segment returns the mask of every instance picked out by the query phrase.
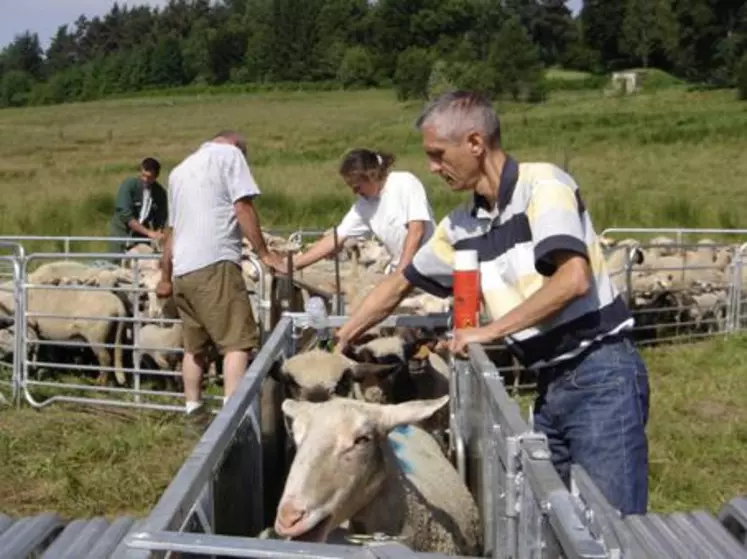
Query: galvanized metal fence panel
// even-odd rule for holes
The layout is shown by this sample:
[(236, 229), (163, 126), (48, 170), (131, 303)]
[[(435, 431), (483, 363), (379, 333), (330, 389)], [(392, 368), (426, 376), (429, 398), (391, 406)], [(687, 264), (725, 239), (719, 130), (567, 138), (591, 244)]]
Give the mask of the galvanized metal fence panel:
[[(155, 246), (156, 242), (150, 239), (127, 237), (78, 236), (53, 236), (31, 235), (5, 235), (0, 237), (0, 242), (8, 242), (17, 243), (25, 246), (28, 244), (38, 244), (53, 245), (59, 247), (58, 253), (64, 258), (79, 252), (91, 252), (91, 245), (95, 244), (122, 243), (133, 243), (145, 244), (149, 246)], [(83, 246), (86, 250), (73, 250), (78, 246)]]
[[(488, 552), (493, 557), (550, 557), (547, 550), (560, 549), (565, 557), (605, 557), (603, 546), (586, 531), (575, 511), (570, 493), (564, 487), (549, 461), (549, 452), (543, 437), (531, 431), (521, 417), (518, 407), (505, 390), (499, 373), (480, 346), (470, 347), (470, 361), (455, 363), (456, 373), (452, 379), (457, 386), (451, 435), (462, 440), (461, 472), (480, 504)], [(185, 532), (184, 527), (201, 506), (219, 510), (216, 501), (199, 504), (198, 497), (213, 483), (222, 457), (239, 441), (234, 435), (246, 414), (253, 416), (262, 383), (277, 356), (295, 353), (301, 329), (310, 325), (304, 313), (288, 313), (282, 319), (250, 367), (235, 396), (217, 416), (137, 534), (133, 533), (120, 547), (118, 557), (136, 558), (154, 556), (166, 551), (238, 557), (348, 557), (363, 550), (355, 547), (325, 544), (311, 544), (246, 538), (264, 527), (248, 522), (243, 539), (222, 537), (213, 529), (210, 538)], [(437, 327), (446, 325), (447, 316), (435, 317), (395, 316), (383, 321), (384, 326)], [(261, 476), (253, 494), (244, 496), (257, 506), (262, 492), (256, 490), (264, 480)], [(338, 326), (347, 318), (334, 316), (327, 321), (330, 326)], [(427, 557), (433, 554), (416, 553), (411, 556)], [(255, 455), (253, 463), (261, 463), (261, 458)], [(393, 557), (408, 557), (395, 551)]]
[[(59, 261), (58, 253), (35, 253), (25, 257), (21, 267), (19, 317), (16, 332), (21, 331), (18, 355), (22, 357), (18, 383), (22, 395), (29, 404), (39, 408), (58, 402), (144, 408), (167, 411), (183, 411), (183, 392), (146, 388), (141, 381), (145, 378), (155, 380), (171, 379), (173, 384), (182, 377), (180, 371), (172, 369), (142, 369), (142, 357), (155, 354), (176, 356), (184, 354), (180, 339), (177, 346), (148, 347), (140, 338), (144, 327), (180, 327), (181, 320), (151, 316), (155, 299), (153, 287), (143, 286), (143, 263), (156, 260), (157, 255), (126, 255), (131, 264), (131, 283), (124, 285), (82, 285), (78, 283), (59, 285), (30, 282), (29, 270), (36, 264)], [(99, 363), (90, 365), (61, 362), (53, 359), (44, 360), (34, 353), (46, 348), (91, 350)], [(37, 309), (58, 307), (65, 293), (89, 294), (82, 299), (91, 306), (64, 313), (43, 312)], [(250, 297), (259, 317), (260, 336), (263, 336), (263, 312), (256, 299), (264, 299), (264, 273), (258, 261), (252, 257), (251, 261), (259, 277), (257, 297)], [(86, 373), (98, 372), (101, 378), (124, 375), (125, 386), (105, 386), (81, 382)], [(88, 263), (96, 260), (121, 261), (123, 254), (101, 253), (70, 253), (67, 258)], [(34, 375), (40, 368), (60, 372), (72, 378), (68, 380), (40, 380)], [(128, 339), (129, 343), (122, 339), (98, 339), (107, 334), (105, 327), (98, 328), (97, 323), (110, 324), (114, 330)], [(42, 325), (51, 332), (59, 325), (65, 331), (55, 336), (34, 334)], [(118, 367), (109, 352), (132, 361), (131, 366)], [(96, 339), (73, 339), (82, 330), (99, 334)], [(93, 293), (109, 293), (115, 296), (102, 304)], [(145, 297), (149, 302), (150, 310), (144, 314), (141, 310), (141, 301)], [(206, 397), (217, 402), (223, 399), (218, 395)], [(97, 303), (115, 307), (99, 310)], [(29, 298), (35, 299), (35, 309), (29, 307)], [(123, 305), (113, 305), (118, 299)], [(159, 335), (165, 335), (165, 328)]]
[(6, 404), (10, 405), (18, 403), (20, 392), (20, 372), (23, 360), (20, 348), (21, 338), (16, 335), (16, 325), (19, 324), (22, 311), (20, 304), (21, 298), (22, 261), (24, 257), (24, 248), (19, 244), (0, 240), (0, 251), (5, 252), (9, 251), (13, 254), (0, 254), (0, 267), (10, 279), (0, 283), (0, 320), (4, 323), (3, 328), (0, 332), (0, 366), (0, 404)]

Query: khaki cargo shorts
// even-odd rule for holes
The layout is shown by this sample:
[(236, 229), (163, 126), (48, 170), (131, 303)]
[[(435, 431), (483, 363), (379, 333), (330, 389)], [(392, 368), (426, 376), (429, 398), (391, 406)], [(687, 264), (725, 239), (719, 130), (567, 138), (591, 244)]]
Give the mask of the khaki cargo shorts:
[(183, 341), (185, 351), (195, 354), (204, 354), (208, 352), (212, 343), (216, 345), (221, 354), (231, 351), (249, 351), (258, 347), (258, 328), (249, 299), (245, 283), (239, 265), (228, 261), (221, 261), (173, 279), (173, 297), (183, 324)]

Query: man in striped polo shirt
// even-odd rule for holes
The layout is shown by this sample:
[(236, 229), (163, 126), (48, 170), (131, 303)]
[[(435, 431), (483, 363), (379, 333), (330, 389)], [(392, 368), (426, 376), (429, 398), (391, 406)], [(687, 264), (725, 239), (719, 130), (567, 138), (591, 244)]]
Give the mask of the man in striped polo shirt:
[(565, 171), (550, 163), (519, 163), (501, 149), (500, 123), (488, 99), (471, 92), (448, 92), (431, 103), (418, 120), (431, 172), (439, 174), (454, 191), (471, 191), (473, 200), (449, 213), (403, 273), (392, 275), (375, 288), (337, 335), (341, 348), (388, 315), (414, 286), (441, 297), (450, 295), (455, 250), (472, 249), (478, 252), (483, 303), (492, 321), (487, 325), (455, 331), (450, 349), (460, 354), (468, 344), (504, 340), (524, 366), (538, 370), (539, 395), (535, 407), (535, 427), (547, 435), (554, 465), (565, 482), (569, 484), (570, 462), (581, 464), (613, 505), (624, 514), (646, 513), (648, 494), (648, 445), (645, 430), (649, 403), (648, 372), (628, 334), (634, 323), (628, 308), (610, 281), (601, 248), (575, 181)]

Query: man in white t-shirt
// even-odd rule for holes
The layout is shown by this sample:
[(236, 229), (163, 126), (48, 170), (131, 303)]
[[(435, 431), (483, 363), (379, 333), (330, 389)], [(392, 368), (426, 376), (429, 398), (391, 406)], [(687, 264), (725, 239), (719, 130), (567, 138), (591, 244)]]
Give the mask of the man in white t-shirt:
[(226, 399), (233, 393), (248, 365), (249, 353), (258, 347), (258, 330), (240, 268), (242, 241), (242, 234), (247, 237), (261, 261), (268, 267), (283, 271), (285, 267), (283, 259), (266, 248), (253, 202), (260, 192), (246, 160), (246, 139), (236, 132), (224, 131), (184, 159), (169, 175), (168, 233), (161, 261), (162, 277), (156, 293), (163, 298), (172, 294), (183, 325), (184, 357), (182, 367), (187, 414), (202, 409), (201, 380), (207, 365), (207, 356), (213, 343), (223, 356), (224, 394)]
[[(347, 184), (359, 198), (344, 217), (337, 229), (339, 248), (346, 238), (357, 237), (372, 232), (385, 247), (391, 256), (390, 267), (399, 272), (408, 265), (419, 248), (428, 241), (434, 231), (434, 216), (423, 185), (415, 175), (406, 171), (390, 171), (395, 158), (388, 154), (381, 154), (370, 150), (361, 149), (350, 152), (342, 162), (340, 173)], [(334, 252), (334, 237), (328, 234), (305, 252), (294, 257), (294, 268), (301, 269), (310, 265)]]

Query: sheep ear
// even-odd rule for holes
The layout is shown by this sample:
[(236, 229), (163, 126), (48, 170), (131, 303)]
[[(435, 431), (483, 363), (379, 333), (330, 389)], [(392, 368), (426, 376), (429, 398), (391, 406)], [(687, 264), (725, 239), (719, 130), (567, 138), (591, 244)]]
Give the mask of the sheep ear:
[(355, 348), (351, 345), (347, 345), (342, 349), (341, 353), (343, 356), (351, 360), (356, 361), (358, 358), (358, 354)]
[(307, 409), (310, 404), (308, 402), (295, 400), (290, 398), (287, 398), (282, 401), (281, 408), (282, 412), (290, 419), (294, 419), (305, 410)]
[(368, 378), (372, 377), (381, 379), (391, 374), (400, 367), (400, 363), (386, 364), (362, 363), (357, 363), (351, 370), (351, 375), (354, 381), (361, 382)]
[(379, 406), (378, 424), (381, 429), (387, 432), (399, 426), (414, 424), (429, 418), (445, 405), (450, 397), (446, 395), (436, 399), (420, 400), (414, 400), (398, 404)]

